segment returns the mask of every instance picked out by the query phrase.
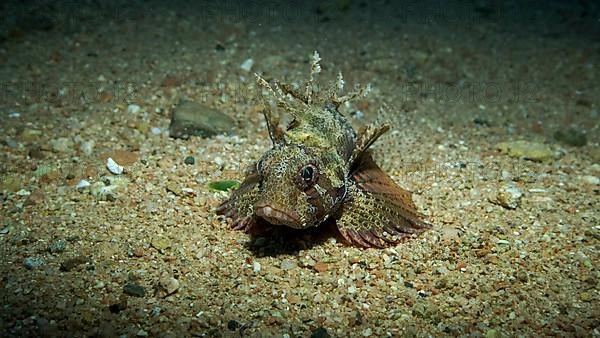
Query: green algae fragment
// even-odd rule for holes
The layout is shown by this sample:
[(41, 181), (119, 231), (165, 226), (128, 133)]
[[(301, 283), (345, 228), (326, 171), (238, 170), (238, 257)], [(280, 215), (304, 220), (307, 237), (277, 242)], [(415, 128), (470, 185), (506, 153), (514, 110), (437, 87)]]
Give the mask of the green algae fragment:
[(225, 180), (223, 181), (214, 181), (209, 183), (208, 186), (210, 189), (220, 191), (228, 191), (228, 190), (237, 188), (240, 186), (240, 182), (239, 182), (235, 180)]
[(511, 157), (516, 158), (522, 158), (533, 161), (538, 162), (544, 162), (552, 159), (554, 155), (552, 149), (548, 146), (544, 144), (521, 140), (517, 141), (497, 143), (496, 148)]
[(34, 172), (34, 176), (38, 178), (39, 178), (46, 174), (50, 173), (53, 169), (53, 167), (46, 165), (39, 165)]

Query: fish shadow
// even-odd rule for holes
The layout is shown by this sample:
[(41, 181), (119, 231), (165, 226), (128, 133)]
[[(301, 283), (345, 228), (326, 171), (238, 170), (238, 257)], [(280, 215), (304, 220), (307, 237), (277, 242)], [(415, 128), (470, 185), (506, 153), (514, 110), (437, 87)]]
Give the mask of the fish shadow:
[(276, 257), (282, 255), (296, 255), (302, 250), (306, 250), (316, 246), (321, 245), (333, 237), (340, 241), (342, 237), (337, 229), (334, 221), (328, 221), (314, 228), (306, 229), (295, 229), (284, 226), (273, 226), (263, 221), (256, 224), (249, 232), (250, 240), (245, 243), (245, 247), (256, 257)]

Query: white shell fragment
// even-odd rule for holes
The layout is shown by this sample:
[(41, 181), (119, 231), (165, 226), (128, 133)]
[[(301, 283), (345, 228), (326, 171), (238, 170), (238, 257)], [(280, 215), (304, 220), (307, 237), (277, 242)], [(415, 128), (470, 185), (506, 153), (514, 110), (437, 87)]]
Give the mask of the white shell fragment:
[(119, 175), (123, 173), (124, 172), (124, 168), (113, 160), (113, 159), (109, 157), (107, 160), (107, 164), (106, 165), (108, 170), (112, 173), (116, 175)]
[(261, 268), (261, 264), (259, 262), (255, 261), (252, 264), (252, 265), (253, 272), (257, 273), (260, 272)]
[(134, 104), (130, 104), (127, 108), (128, 113), (135, 114), (139, 113), (141, 109), (142, 108), (138, 105)]
[(84, 179), (82, 179), (77, 183), (76, 188), (78, 190), (82, 190), (87, 188), (91, 185), (90, 182)]
[(245, 60), (240, 66), (241, 69), (247, 72), (249, 72), (251, 69), (254, 63), (253, 59), (249, 58), (250, 59)]
[(31, 195), (31, 192), (27, 190), (23, 189), (19, 190), (16, 194), (19, 196), (27, 196)]

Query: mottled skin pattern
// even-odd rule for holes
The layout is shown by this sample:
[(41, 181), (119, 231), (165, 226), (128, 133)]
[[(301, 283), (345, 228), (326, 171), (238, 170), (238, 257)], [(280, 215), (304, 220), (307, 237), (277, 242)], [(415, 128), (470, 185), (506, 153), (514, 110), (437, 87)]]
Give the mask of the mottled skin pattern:
[[(248, 172), (240, 187), (217, 209), (218, 213), (232, 218), (232, 228), (248, 230), (261, 218), (271, 224), (301, 229), (318, 226), (330, 218), (334, 218), (341, 234), (350, 243), (364, 247), (387, 247), (408, 236), (422, 232), (431, 226), (417, 212), (410, 193), (396, 185), (373, 161), (368, 149), (382, 134), (389, 130), (389, 126), (368, 127), (357, 134), (347, 120), (338, 110), (339, 105), (365, 93), (364, 87), (343, 96), (336, 95), (343, 88), (343, 80), (340, 73), (336, 86), (332, 86), (327, 94), (317, 96), (313, 91), (313, 76), (320, 72), (319, 57), (315, 51), (310, 76), (303, 93), (298, 91), (285, 84), (274, 82), (270, 84), (257, 74), (257, 84), (270, 94), (266, 97), (264, 113), (273, 145)], [(284, 131), (279, 125), (279, 119), (273, 117), (273, 112), (280, 108), (293, 118)]]

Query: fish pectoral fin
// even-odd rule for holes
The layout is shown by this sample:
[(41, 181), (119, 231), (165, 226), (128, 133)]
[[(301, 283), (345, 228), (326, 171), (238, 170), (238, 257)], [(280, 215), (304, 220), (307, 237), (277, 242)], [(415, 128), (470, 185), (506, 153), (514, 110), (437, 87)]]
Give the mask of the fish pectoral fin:
[(388, 124), (384, 124), (378, 127), (368, 126), (361, 130), (355, 143), (355, 146), (349, 162), (353, 163), (361, 157), (377, 139), (390, 129), (390, 127)]
[(253, 164), (239, 188), (232, 192), (231, 196), (217, 207), (216, 211), (218, 215), (222, 215), (232, 219), (231, 226), (234, 229), (247, 231), (255, 225), (257, 221), (257, 218), (254, 213), (253, 207), (257, 199), (258, 194), (259, 178), (256, 168), (256, 164)]
[(394, 244), (414, 234), (418, 234), (432, 227), (432, 225), (422, 219), (422, 215), (418, 212), (412, 200), (411, 193), (401, 188), (375, 164), (368, 153), (361, 158), (359, 169), (354, 172), (351, 178), (351, 184), (348, 189), (347, 198), (340, 208), (340, 215), (337, 221), (337, 226), (341, 234), (349, 242), (364, 247), (372, 247), (383, 248)]

